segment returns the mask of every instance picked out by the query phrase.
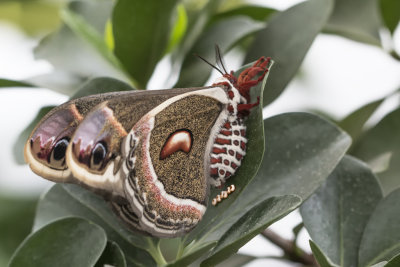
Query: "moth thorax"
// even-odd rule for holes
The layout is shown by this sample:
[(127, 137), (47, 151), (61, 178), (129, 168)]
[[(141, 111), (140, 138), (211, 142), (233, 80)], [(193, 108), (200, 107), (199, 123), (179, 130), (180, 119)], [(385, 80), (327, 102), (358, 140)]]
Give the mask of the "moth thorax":
[(223, 125), (216, 137), (211, 151), (210, 164), (210, 174), (212, 178), (211, 182), (213, 185), (218, 187), (224, 184), (228, 178), (235, 174), (236, 170), (240, 167), (242, 159), (245, 155), (247, 139), (246, 138), (246, 127), (242, 118), (239, 118), (231, 123), (228, 119)]

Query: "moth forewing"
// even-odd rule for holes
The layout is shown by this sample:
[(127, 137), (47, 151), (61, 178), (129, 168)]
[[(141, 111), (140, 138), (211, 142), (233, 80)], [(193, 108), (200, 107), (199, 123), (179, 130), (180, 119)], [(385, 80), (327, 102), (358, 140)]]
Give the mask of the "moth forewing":
[(26, 161), (34, 172), (42, 177), (55, 182), (69, 183), (73, 183), (77, 182), (72, 175), (65, 161), (65, 153), (70, 140), (76, 128), (90, 110), (98, 104), (106, 100), (124, 95), (127, 92), (114, 92), (98, 95), (93, 95), (71, 100), (59, 106), (54, 108), (43, 117), (33, 130), (26, 143), (24, 149), (24, 156)]

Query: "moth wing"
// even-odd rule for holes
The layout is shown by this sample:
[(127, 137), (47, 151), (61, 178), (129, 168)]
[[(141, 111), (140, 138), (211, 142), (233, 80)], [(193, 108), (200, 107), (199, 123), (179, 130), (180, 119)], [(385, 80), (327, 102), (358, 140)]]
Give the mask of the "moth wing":
[(130, 204), (130, 209), (138, 220), (138, 224), (129, 220), (129, 209), (119, 209), (120, 217), (140, 230), (159, 237), (173, 237), (181, 235), (191, 230), (201, 219), (206, 209), (209, 189), (210, 164), (210, 152), (216, 135), (219, 131), (227, 116), (226, 105), (228, 101), (226, 93), (222, 88), (215, 87), (192, 92), (188, 92), (169, 99), (157, 106), (141, 118), (133, 127), (125, 139), (122, 147), (124, 160), (121, 167), (122, 181), (126, 199)]
[(25, 160), (33, 171), (37, 174), (49, 180), (56, 182), (73, 182), (74, 180), (68, 167), (65, 161), (65, 152), (71, 138), (76, 128), (91, 108), (103, 101), (119, 96), (125, 93), (109, 93), (105, 94), (84, 97), (69, 101), (53, 109), (41, 119), (32, 132), (25, 145), (24, 150), (24, 154)]

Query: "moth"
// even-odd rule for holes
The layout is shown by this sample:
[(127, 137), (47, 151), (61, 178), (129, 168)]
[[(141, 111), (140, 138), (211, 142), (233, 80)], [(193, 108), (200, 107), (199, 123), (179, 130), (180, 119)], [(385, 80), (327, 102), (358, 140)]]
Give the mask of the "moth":
[(267, 72), (271, 62), (270, 58), (262, 57), (237, 77), (231, 72), (227, 72), (218, 48), (216, 53), (218, 67), (206, 62), (222, 74), (211, 86), (162, 90), (117, 92), (88, 96), (69, 101), (51, 110), (37, 125), (26, 142), (24, 156), (34, 173), (54, 182), (78, 184), (100, 195), (110, 202), (114, 212), (133, 230), (157, 237), (175, 237), (185, 234), (196, 226), (206, 211), (210, 186), (220, 187), (237, 171), (246, 152), (246, 130), (245, 121), (253, 107), (259, 105), (259, 97), (255, 103), (250, 103), (250, 89), (261, 81)]

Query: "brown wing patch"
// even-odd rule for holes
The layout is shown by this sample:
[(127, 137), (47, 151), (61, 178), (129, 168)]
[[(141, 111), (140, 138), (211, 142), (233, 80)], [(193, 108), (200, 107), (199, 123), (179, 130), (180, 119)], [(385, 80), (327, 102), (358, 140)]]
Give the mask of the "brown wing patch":
[[(155, 125), (151, 132), (150, 145), (150, 154), (155, 171), (159, 180), (164, 185), (166, 193), (170, 194), (183, 199), (191, 199), (204, 204), (207, 192), (207, 176), (204, 169), (204, 157), (209, 156), (205, 154), (205, 149), (210, 136), (210, 132), (223, 107), (219, 101), (209, 97), (198, 95), (192, 95), (175, 102), (163, 110), (155, 116)], [(178, 150), (163, 159), (160, 158), (160, 153), (166, 141), (170, 138), (171, 134), (180, 129), (187, 129), (192, 133), (193, 142), (189, 153), (181, 150)]]

